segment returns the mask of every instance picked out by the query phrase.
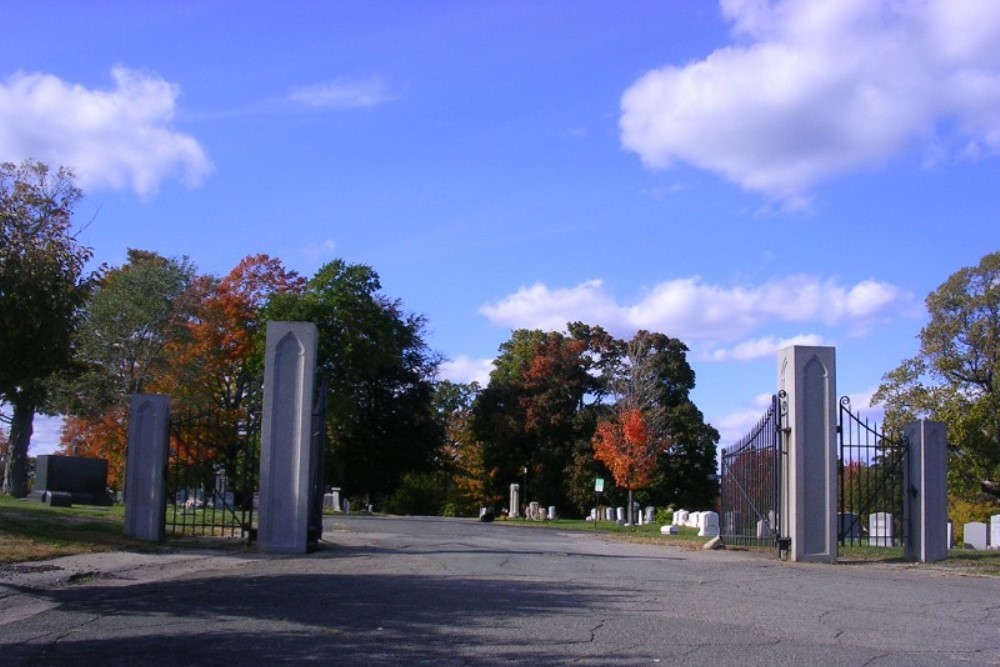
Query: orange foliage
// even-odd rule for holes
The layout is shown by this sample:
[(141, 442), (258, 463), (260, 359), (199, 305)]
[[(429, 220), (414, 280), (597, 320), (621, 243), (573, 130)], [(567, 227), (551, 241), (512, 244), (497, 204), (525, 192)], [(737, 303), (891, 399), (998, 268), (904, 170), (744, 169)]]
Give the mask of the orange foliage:
[(605, 464), (614, 477), (617, 486), (629, 490), (637, 490), (649, 485), (656, 466), (657, 457), (663, 447), (659, 439), (653, 436), (645, 417), (640, 410), (630, 409), (621, 412), (616, 419), (602, 422), (598, 425), (592, 441), (596, 459)]
[(70, 416), (65, 419), (60, 439), (60, 453), (75, 456), (104, 458), (108, 460), (108, 486), (113, 489), (121, 490), (124, 477), (125, 457), (127, 438), (127, 426), (126, 409), (114, 408), (95, 418), (85, 418)]

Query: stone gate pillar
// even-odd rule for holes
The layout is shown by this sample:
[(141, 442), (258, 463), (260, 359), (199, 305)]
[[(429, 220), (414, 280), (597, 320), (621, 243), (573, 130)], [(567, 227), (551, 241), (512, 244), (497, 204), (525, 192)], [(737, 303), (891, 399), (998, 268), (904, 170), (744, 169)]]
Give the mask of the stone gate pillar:
[(794, 561), (835, 562), (837, 558), (836, 507), (836, 431), (837, 425), (835, 351), (832, 347), (794, 346), (780, 350), (778, 357), (778, 387), (786, 393), (787, 405), (783, 464), (781, 533), (783, 537), (791, 539), (789, 557)]
[(124, 535), (137, 539), (156, 542), (165, 540), (166, 476), (169, 442), (170, 398), (162, 395), (138, 394), (132, 396), (129, 422), (124, 493), (125, 499)]
[(942, 560), (947, 557), (948, 542), (947, 531), (947, 490), (946, 467), (947, 456), (946, 427), (944, 423), (925, 420), (908, 423), (904, 428), (904, 434), (908, 442), (905, 499), (909, 521), (909, 534), (904, 544), (904, 558), (928, 562)]
[(317, 353), (317, 331), (314, 323), (292, 322), (268, 322), (266, 336), (260, 471), (260, 502), (258, 540), (263, 551), (276, 553), (299, 554), (307, 552), (312, 483), (316, 456), (311, 446), (311, 427)]

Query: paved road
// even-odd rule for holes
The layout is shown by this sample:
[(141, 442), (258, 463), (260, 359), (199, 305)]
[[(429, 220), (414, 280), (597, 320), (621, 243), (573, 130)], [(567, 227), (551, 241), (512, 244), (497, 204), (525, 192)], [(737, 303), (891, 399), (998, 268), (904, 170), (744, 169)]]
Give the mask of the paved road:
[(305, 557), (277, 557), (225, 552), (125, 554), (65, 559), (0, 573), (0, 665), (7, 667), (63, 665), (204, 665), (235, 666), (315, 663), (325, 665), (708, 665), (931, 666), (1000, 666), (1000, 579), (956, 575), (921, 566), (790, 564), (746, 552), (704, 552), (613, 542), (593, 534), (531, 529), (454, 519), (337, 517), (328, 521), (324, 549)]

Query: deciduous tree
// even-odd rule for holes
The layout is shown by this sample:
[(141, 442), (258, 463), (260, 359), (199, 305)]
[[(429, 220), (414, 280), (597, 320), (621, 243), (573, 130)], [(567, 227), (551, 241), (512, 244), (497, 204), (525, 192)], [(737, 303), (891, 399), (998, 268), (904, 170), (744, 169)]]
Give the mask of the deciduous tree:
[[(872, 401), (886, 406), (886, 427), (897, 430), (907, 421), (925, 416), (947, 423), (949, 446), (949, 493), (951, 502), (975, 502), (992, 482), (1000, 480), (1000, 325), (1000, 251), (984, 256), (977, 266), (963, 268), (953, 274), (925, 299), (930, 320), (919, 333), (920, 347), (916, 356), (905, 360), (885, 376)], [(987, 502), (995, 508), (996, 500)]]
[(42, 163), (29, 160), (17, 165), (9, 163), (0, 164), (0, 361), (0, 400), (10, 406), (10, 446), (3, 473), (2, 492), (21, 498), (28, 493), (27, 456), (35, 412), (47, 404), (53, 375), (66, 370), (72, 364), (73, 336), (79, 323), (81, 309), (89, 294), (94, 277), (85, 268), (91, 257), (91, 250), (77, 242), (72, 229), (72, 211), (82, 195), (70, 170), (63, 168), (54, 171)]

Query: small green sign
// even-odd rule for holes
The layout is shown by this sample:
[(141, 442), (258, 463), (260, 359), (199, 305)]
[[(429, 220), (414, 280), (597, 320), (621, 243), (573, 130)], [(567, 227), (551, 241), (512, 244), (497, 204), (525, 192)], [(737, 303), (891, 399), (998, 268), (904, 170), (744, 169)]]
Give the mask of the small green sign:
[(604, 489), (604, 478), (596, 478), (595, 483), (595, 492), (602, 493)]

